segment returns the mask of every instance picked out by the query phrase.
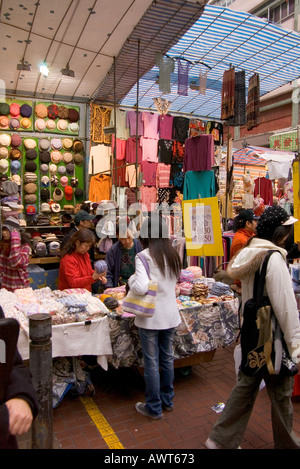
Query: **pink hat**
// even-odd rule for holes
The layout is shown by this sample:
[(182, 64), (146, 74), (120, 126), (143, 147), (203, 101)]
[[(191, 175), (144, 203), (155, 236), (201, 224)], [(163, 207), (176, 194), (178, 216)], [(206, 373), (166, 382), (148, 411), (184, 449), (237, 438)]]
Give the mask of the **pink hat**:
[(60, 178), (60, 182), (62, 187), (66, 187), (68, 184), (68, 177), (64, 176)]
[(10, 114), (12, 117), (19, 118), (20, 116), (20, 105), (16, 103), (12, 103), (10, 106)]

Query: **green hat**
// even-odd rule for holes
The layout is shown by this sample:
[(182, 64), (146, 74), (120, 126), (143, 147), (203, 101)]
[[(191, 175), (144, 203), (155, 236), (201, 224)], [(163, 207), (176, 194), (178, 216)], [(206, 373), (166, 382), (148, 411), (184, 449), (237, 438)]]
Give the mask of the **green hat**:
[(9, 114), (10, 110), (10, 108), (8, 104), (6, 103), (0, 103), (0, 115), (1, 115), (5, 116)]

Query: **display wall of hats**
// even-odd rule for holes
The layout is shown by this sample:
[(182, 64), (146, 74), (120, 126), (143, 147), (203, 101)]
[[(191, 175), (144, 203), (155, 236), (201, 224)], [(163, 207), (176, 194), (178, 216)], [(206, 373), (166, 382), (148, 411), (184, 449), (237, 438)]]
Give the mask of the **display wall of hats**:
[(70, 106), (47, 102), (35, 102), (34, 115), (35, 120), (34, 125), (35, 131), (45, 133), (50, 133), (54, 134), (56, 133), (68, 135), (79, 135), (80, 109), (78, 106)]
[(27, 137), (23, 139), (23, 157), (22, 161), (23, 165), (23, 190), (24, 212), (28, 218), (32, 218), (38, 214), (39, 210), (39, 199), (38, 195), (39, 185), (39, 175), (38, 138)]
[(33, 131), (33, 105), (32, 101), (30, 101), (7, 99), (5, 103), (0, 103), (0, 130), (17, 131)]
[(0, 132), (0, 175), (2, 179), (10, 179), (15, 182), (20, 186), (21, 184), (21, 173), (22, 151), (22, 139), (19, 134), (4, 132)]

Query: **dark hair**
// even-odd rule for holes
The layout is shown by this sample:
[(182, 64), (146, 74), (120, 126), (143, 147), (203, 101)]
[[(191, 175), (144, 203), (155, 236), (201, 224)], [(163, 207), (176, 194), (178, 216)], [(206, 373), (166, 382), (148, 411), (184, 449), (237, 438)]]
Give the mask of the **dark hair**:
[(79, 230), (71, 236), (64, 246), (63, 246), (61, 250), (60, 255), (62, 257), (67, 254), (70, 254), (76, 251), (76, 242), (78, 241), (81, 243), (90, 243), (92, 247), (95, 242), (95, 237), (92, 231), (84, 228)]
[(294, 225), (288, 225), (284, 226), (282, 225), (275, 228), (271, 240), (274, 244), (279, 246), (283, 245), (284, 242), (286, 237), (287, 237), (291, 234), (293, 226)]
[(254, 212), (250, 209), (242, 209), (238, 212), (240, 213), (234, 218), (233, 223), (233, 231), (235, 232), (239, 230), (240, 229), (245, 228), (246, 224), (247, 221), (252, 222), (254, 219)]
[(181, 261), (177, 251), (173, 248), (168, 235), (168, 229), (166, 224), (162, 217), (158, 214), (152, 213), (150, 217), (143, 223), (140, 233), (140, 242), (144, 248), (149, 248), (150, 256), (154, 259), (163, 275), (165, 276), (166, 272), (165, 271), (166, 264), (168, 265), (172, 273), (177, 277), (179, 276), (181, 269)]

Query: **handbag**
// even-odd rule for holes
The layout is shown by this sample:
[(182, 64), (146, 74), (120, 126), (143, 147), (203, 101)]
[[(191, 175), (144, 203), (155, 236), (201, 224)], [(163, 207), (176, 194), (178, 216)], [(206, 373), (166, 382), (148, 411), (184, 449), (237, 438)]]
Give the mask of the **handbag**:
[(278, 374), (286, 376), (293, 376), (298, 372), (298, 368), (289, 355), (288, 349), (284, 340), (282, 332), (273, 310), (268, 296), (264, 296), (265, 279), (268, 261), (270, 257), (273, 253), (279, 251), (269, 250), (265, 258), (262, 267), (261, 272), (257, 271), (255, 275), (253, 294), (253, 298), (246, 301), (243, 314), (243, 323), (241, 329), (241, 348), (242, 352), (241, 367), (241, 371), (248, 376), (253, 376), (267, 374)]
[(147, 273), (149, 279), (149, 283), (148, 292), (144, 295), (140, 295), (135, 293), (130, 289), (123, 301), (122, 308), (124, 312), (128, 312), (140, 317), (152, 317), (155, 311), (155, 305), (158, 285), (157, 282), (152, 281), (150, 277), (150, 271), (148, 263), (144, 256), (140, 253), (137, 255), (142, 262), (144, 266)]

